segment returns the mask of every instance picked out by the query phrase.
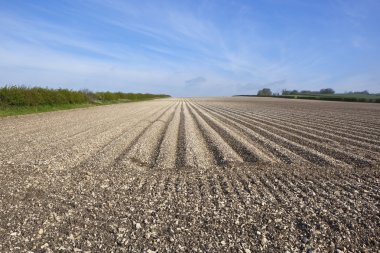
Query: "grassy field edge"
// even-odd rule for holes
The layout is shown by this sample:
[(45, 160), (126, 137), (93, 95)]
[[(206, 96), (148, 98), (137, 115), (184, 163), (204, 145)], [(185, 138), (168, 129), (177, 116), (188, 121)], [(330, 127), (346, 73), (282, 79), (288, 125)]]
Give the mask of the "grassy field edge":
[(26, 106), (14, 106), (0, 107), (0, 117), (14, 116), (32, 114), (39, 113), (66, 110), (82, 108), (86, 108), (98, 106), (102, 106), (123, 103), (139, 102), (157, 99), (159, 98), (148, 98), (150, 99), (133, 100), (121, 99), (119, 100), (109, 101), (90, 103), (67, 104), (55, 105), (48, 105)]

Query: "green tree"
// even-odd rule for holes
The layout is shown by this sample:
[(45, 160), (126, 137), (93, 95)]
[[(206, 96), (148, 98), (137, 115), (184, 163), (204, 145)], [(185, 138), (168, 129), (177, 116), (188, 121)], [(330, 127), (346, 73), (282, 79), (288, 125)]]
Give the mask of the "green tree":
[(264, 88), (260, 90), (259, 90), (257, 94), (257, 96), (272, 96), (272, 91), (268, 88)]
[(336, 92), (331, 88), (324, 88), (326, 89), (321, 89), (320, 92), (320, 94), (333, 94)]

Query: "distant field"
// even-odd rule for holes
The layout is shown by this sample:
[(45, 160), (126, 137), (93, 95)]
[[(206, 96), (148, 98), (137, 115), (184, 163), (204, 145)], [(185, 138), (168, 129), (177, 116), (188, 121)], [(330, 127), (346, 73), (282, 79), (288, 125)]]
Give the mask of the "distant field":
[(367, 102), (380, 103), (380, 95), (375, 95), (355, 94), (301, 94), (297, 95), (285, 95), (277, 96), (282, 98), (301, 99), (308, 99), (319, 100), (334, 101), (355, 102)]
[[(370, 94), (369, 95), (363, 94), (299, 94), (295, 95), (286, 95), (272, 96), (270, 97), (277, 98), (298, 99), (320, 100), (331, 101), (353, 102), (363, 102), (376, 103), (380, 103), (380, 95)], [(238, 95), (236, 96), (249, 97), (257, 97), (257, 95)]]
[(0, 119), (0, 204), (0, 252), (25, 251), (39, 252), (49, 246), (51, 251), (132, 252), (377, 252), (380, 247), (379, 207), (380, 193), (380, 108), (378, 104), (333, 102), (264, 98), (235, 97), (231, 98), (164, 99), (89, 108), (85, 110), (74, 110)]

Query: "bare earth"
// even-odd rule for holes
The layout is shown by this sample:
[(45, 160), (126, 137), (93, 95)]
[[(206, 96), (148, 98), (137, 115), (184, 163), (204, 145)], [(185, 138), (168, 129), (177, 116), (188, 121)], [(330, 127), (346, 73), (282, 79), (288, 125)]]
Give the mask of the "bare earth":
[(257, 98), (200, 98), (196, 99), (168, 99), (14, 117), (0, 118), (0, 252), (263, 252), (380, 252), (380, 104), (375, 104), (289, 100)]

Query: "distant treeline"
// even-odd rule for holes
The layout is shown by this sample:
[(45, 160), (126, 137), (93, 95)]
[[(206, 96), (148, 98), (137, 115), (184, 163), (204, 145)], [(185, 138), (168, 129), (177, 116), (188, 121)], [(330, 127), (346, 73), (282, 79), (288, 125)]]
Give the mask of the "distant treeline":
[(11, 106), (29, 106), (52, 105), (77, 104), (92, 103), (98, 103), (121, 100), (127, 100), (136, 101), (149, 99), (170, 97), (169, 95), (159, 94), (126, 93), (120, 92), (94, 92), (87, 90), (82, 90), (78, 91), (66, 89), (54, 89), (37, 87), (15, 86), (6, 86), (4, 87), (0, 87), (0, 106), (4, 107)]
[[(335, 91), (331, 88), (324, 88), (319, 91), (303, 90), (300, 91), (296, 90), (285, 90), (287, 89), (282, 90), (282, 95), (291, 95), (308, 94), (335, 94)], [(364, 91), (368, 93), (365, 94), (369, 94), (368, 91)]]
[(373, 102), (380, 103), (380, 94), (370, 94), (367, 90), (361, 91), (352, 91), (340, 94), (335, 94), (335, 91), (331, 88), (324, 88), (319, 91), (301, 90), (302, 91), (294, 90), (290, 90), (284, 89), (281, 94), (277, 93), (273, 93), (269, 88), (264, 88), (258, 91), (257, 96), (264, 97), (277, 97), (295, 99), (305, 99), (322, 100), (335, 101), (358, 102)]

